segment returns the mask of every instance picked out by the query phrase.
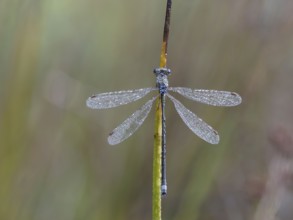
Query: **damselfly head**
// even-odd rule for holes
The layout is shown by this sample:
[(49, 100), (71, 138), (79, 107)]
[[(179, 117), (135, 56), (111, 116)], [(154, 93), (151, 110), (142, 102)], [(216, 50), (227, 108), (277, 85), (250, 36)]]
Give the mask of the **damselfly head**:
[(161, 75), (166, 75), (167, 76), (171, 74), (171, 70), (167, 68), (155, 68), (154, 71), (153, 71), (156, 76)]

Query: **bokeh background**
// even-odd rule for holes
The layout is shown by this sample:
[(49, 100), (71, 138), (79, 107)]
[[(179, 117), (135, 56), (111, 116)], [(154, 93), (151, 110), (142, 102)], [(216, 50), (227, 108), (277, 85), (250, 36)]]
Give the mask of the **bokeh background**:
[[(141, 128), (129, 139), (117, 146), (109, 146), (107, 142), (108, 133), (152, 96), (131, 104), (114, 109), (97, 111), (86, 108), (85, 99), (94, 93), (154, 86), (155, 80), (152, 69), (158, 67), (166, 2), (151, 0), (146, 1), (128, 0), (121, 1), (105, 0), (88, 0), (84, 1), (62, 0), (0, 0), (0, 220), (102, 220), (151, 219), (152, 163), (154, 124), (154, 108)], [(167, 101), (167, 155), (168, 195), (163, 201), (163, 219), (176, 220), (248, 220), (293, 219), (293, 143), (292, 139), (293, 121), (293, 87), (293, 0), (195, 0), (173, 1), (169, 47), (168, 66), (174, 71), (170, 78), (170, 85), (174, 86), (235, 91), (243, 96), (243, 103), (239, 106), (231, 108), (214, 107), (196, 103), (177, 96), (184, 104), (220, 132), (221, 142), (216, 146), (209, 145), (194, 135), (182, 122), (171, 103)]]

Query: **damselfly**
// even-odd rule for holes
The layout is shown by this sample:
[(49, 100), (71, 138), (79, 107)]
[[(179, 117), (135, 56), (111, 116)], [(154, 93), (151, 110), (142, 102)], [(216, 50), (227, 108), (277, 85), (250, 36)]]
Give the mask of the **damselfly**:
[(170, 96), (169, 91), (178, 93), (183, 96), (191, 100), (210, 105), (217, 106), (235, 106), (241, 104), (241, 98), (237, 93), (225, 91), (195, 89), (180, 87), (168, 87), (168, 76), (171, 72), (170, 69), (164, 68), (157, 68), (153, 70), (156, 77), (156, 88), (145, 88), (133, 90), (120, 91), (96, 94), (89, 97), (86, 103), (89, 108), (96, 109), (104, 109), (111, 108), (130, 103), (142, 98), (152, 91), (158, 90), (159, 94), (148, 101), (117, 127), (109, 134), (108, 141), (109, 145), (115, 145), (120, 143), (132, 135), (142, 124), (148, 115), (156, 98), (160, 96), (162, 113), (162, 177), (161, 192), (164, 196), (167, 192), (166, 173), (166, 130), (165, 119), (165, 97), (167, 96), (173, 103), (178, 113), (186, 125), (199, 137), (209, 143), (214, 144), (218, 144), (219, 140), (219, 134), (210, 126), (188, 109), (180, 102), (171, 95)]

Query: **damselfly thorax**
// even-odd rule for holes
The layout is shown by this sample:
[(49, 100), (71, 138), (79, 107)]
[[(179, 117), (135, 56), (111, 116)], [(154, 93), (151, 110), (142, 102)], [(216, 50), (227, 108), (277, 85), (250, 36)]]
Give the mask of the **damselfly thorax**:
[(171, 70), (166, 68), (155, 68), (154, 71), (153, 71), (156, 76), (156, 86), (159, 90), (160, 95), (161, 94), (165, 94), (167, 92), (168, 86), (168, 75), (172, 74), (171, 73)]

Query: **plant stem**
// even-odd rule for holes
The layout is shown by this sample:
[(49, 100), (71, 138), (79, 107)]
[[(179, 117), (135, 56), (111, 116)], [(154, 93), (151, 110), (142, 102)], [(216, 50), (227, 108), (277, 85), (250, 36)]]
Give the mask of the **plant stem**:
[(168, 42), (169, 36), (170, 24), (171, 12), (172, 0), (167, 0), (166, 12), (165, 19), (164, 28), (163, 37), (163, 41), (161, 49), (160, 63), (160, 67), (162, 68), (166, 68), (167, 66), (167, 54)]
[(155, 127), (154, 143), (153, 164), (153, 196), (152, 200), (153, 208), (153, 220), (161, 220), (161, 170), (161, 166), (162, 144), (161, 146), (162, 140), (162, 115), (160, 95), (156, 103)]
[[(155, 127), (154, 143), (153, 166), (153, 203), (153, 220), (161, 220), (161, 182), (162, 172), (161, 168), (162, 162), (162, 124), (162, 115), (161, 96), (159, 96), (156, 103)], [(169, 32), (172, 0), (167, 0), (166, 13), (164, 26), (163, 39), (161, 50), (160, 61), (160, 68), (167, 68), (167, 51)]]

